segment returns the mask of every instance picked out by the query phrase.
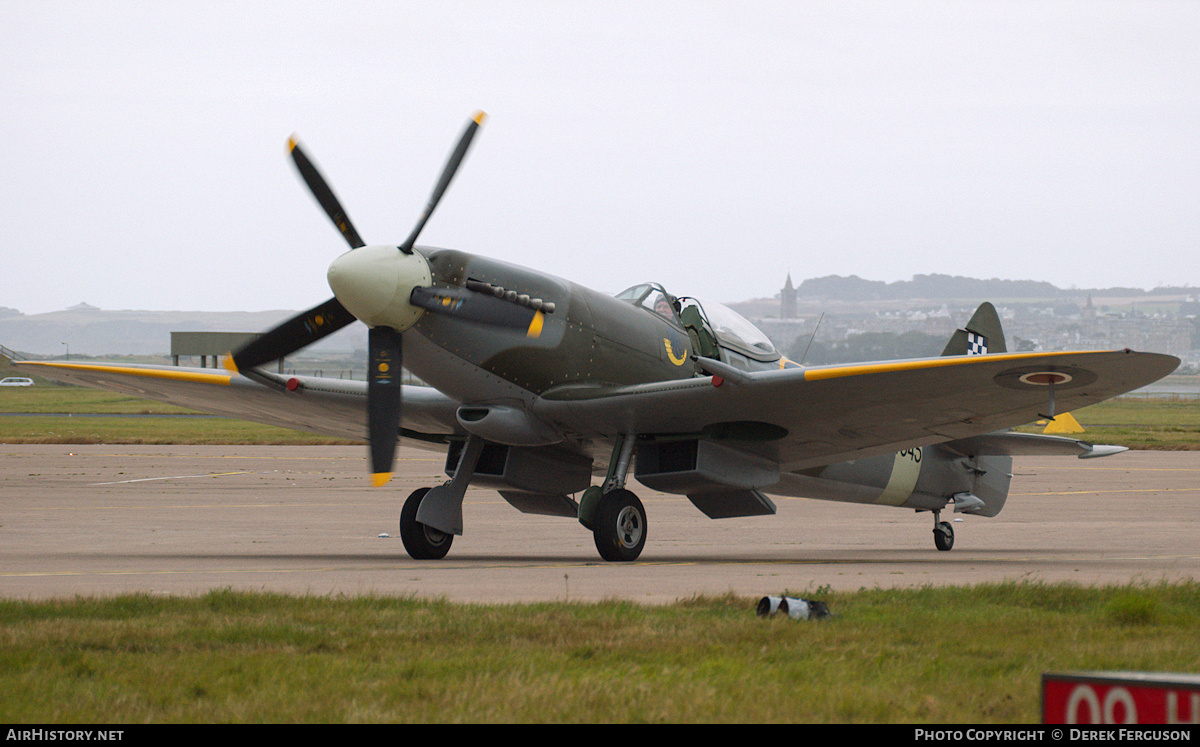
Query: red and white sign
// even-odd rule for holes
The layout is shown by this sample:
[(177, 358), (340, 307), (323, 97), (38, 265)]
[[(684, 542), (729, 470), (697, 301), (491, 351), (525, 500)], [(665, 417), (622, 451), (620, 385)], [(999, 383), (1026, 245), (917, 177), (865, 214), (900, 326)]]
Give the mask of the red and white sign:
[(1086, 673), (1042, 674), (1042, 723), (1049, 724), (1200, 724), (1200, 675), (1115, 672), (1109, 673)]

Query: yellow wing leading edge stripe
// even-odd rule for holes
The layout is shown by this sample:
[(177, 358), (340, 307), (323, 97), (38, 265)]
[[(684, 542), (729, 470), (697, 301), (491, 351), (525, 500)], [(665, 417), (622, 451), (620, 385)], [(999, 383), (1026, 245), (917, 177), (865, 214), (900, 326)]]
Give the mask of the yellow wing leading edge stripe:
[(232, 375), (219, 373), (202, 373), (186, 371), (173, 371), (161, 369), (148, 369), (118, 366), (114, 366), (36, 361), (26, 361), (23, 365), (73, 370), (94, 373), (104, 373), (199, 383), (221, 385), (231, 385)]
[(1019, 361), (1042, 358), (1087, 355), (1113, 351), (1059, 351), (1047, 352), (962, 356), (910, 361), (896, 361), (884, 363), (869, 363), (818, 369), (806, 369), (803, 378), (807, 381), (900, 371), (928, 369), (963, 365), (976, 365), (1001, 361)]

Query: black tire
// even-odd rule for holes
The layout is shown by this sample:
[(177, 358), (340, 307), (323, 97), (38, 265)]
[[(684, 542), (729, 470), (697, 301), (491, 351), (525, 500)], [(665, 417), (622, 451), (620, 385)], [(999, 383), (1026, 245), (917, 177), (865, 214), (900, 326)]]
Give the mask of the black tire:
[(416, 515), (422, 499), (431, 488), (426, 487), (417, 490), (410, 494), (402, 509), (399, 526), (401, 538), (407, 553), (415, 560), (434, 560), (444, 558), (452, 545), (453, 535), (439, 531), (417, 521)]
[(952, 549), (954, 544), (954, 532), (951, 524), (943, 521), (938, 523), (933, 530), (935, 545), (939, 551), (948, 551)]
[(623, 489), (609, 492), (602, 496), (596, 510), (593, 533), (596, 547), (603, 560), (617, 562), (629, 562), (637, 559), (645, 544), (647, 533), (647, 523), (645, 510), (637, 496), (631, 492)]

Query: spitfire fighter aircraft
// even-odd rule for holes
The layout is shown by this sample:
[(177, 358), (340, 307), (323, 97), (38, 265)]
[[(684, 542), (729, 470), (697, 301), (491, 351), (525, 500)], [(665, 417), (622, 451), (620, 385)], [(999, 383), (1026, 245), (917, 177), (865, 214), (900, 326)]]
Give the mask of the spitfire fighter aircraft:
[[(1008, 353), (996, 310), (985, 302), (936, 358), (806, 367), (785, 359), (756, 327), (724, 305), (673, 293), (658, 283), (637, 284), (613, 297), (531, 269), (456, 250), (416, 246), (418, 236), (453, 178), (484, 116), (470, 120), (415, 227), (401, 244), (365, 245), (330, 187), (298, 144), (290, 142), (292, 160), (311, 191), (351, 248), (327, 269), (333, 298), (269, 331), (226, 358), (226, 372), (170, 366), (138, 367), (76, 363), (23, 363), (54, 379), (135, 394), (222, 415), (367, 441), (375, 485), (388, 481), (398, 438), (446, 451), (446, 483), (413, 491), (400, 511), (400, 534), (413, 559), (443, 558), (463, 528), (462, 502), (468, 485), (492, 487), (521, 512), (574, 518), (593, 533), (596, 547), (606, 561), (632, 561), (641, 553), (649, 532), (645, 508), (628, 486), (630, 476), (649, 489), (686, 496), (703, 514), (716, 519), (776, 513), (768, 494), (895, 506), (932, 514), (936, 548), (949, 551), (955, 535), (942, 510), (994, 517), (1006, 503), (1013, 457), (1039, 453), (1099, 457), (1125, 449), (1062, 437), (1012, 432), (1010, 428), (1101, 401), (1156, 381), (1180, 363), (1169, 355), (1123, 351)], [(366, 382), (283, 375), (262, 368), (357, 320), (369, 326), (369, 374)], [(429, 386), (400, 384), (402, 365)]]

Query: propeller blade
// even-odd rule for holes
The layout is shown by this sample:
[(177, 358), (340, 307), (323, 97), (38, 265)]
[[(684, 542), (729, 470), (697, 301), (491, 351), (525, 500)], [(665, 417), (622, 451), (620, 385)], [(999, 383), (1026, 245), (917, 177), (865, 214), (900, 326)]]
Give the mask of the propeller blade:
[(484, 112), (478, 111), (468, 123), (455, 149), (450, 157), (423, 213), (418, 222), (404, 243), (399, 246), (400, 251), (410, 255), (417, 238), (445, 192), (464, 158), (476, 133), (486, 116)]
[(225, 366), (233, 371), (249, 369), (286, 356), (350, 324), (356, 320), (335, 297), (324, 303), (288, 320), (244, 346), (226, 358)]
[(353, 250), (365, 245), (329, 185), (305, 153), (293, 135), (289, 140), (289, 149), (295, 165), (314, 196)]
[(540, 336), (544, 316), (541, 311), (490, 295), (461, 288), (439, 288), (418, 286), (413, 289), (410, 296), (411, 304), (439, 314), (477, 323), (523, 331), (530, 337)]
[(378, 487), (390, 480), (399, 431), (401, 412), (401, 373), (402, 359), (401, 334), (390, 327), (373, 327), (369, 332), (368, 411), (368, 428), (371, 465), (374, 486)]

